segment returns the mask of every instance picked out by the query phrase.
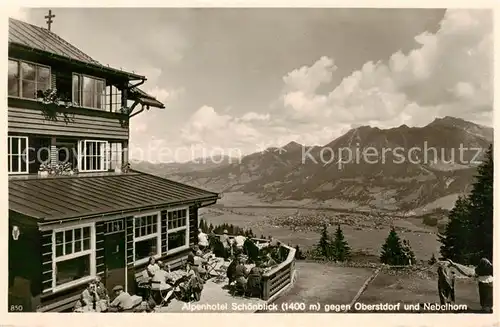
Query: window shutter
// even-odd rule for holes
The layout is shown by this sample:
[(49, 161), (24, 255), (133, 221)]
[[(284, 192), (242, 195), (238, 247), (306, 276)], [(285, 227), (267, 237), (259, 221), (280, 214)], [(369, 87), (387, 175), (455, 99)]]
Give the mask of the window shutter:
[(78, 169), (79, 171), (83, 171), (84, 169), (83, 160), (82, 160), (84, 148), (84, 141), (78, 141), (78, 149), (77, 153)]
[(51, 165), (56, 165), (58, 162), (58, 151), (56, 146), (55, 145), (51, 145), (50, 148), (50, 157)]
[(104, 162), (104, 166), (103, 166), (105, 170), (109, 170), (110, 168), (110, 157), (111, 153), (110, 144), (109, 142), (104, 142), (102, 143), (104, 155), (103, 158)]

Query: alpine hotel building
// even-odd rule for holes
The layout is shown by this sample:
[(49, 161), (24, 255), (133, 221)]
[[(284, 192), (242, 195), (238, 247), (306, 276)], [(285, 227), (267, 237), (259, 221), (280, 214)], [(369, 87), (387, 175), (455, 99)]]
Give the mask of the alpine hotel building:
[(216, 203), (218, 194), (129, 169), (128, 160), (129, 122), (130, 118), (150, 108), (164, 109), (164, 105), (138, 88), (147, 78), (143, 76), (102, 65), (49, 30), (10, 18), (9, 23), (8, 82), (8, 149), (7, 162), (9, 178), (9, 241), (8, 245), (9, 279), (9, 311), (65, 311), (72, 308), (76, 300), (89, 281), (99, 275), (109, 290), (121, 283), (129, 293), (134, 293), (135, 282), (134, 275), (145, 267), (150, 254), (174, 266), (186, 257), (190, 245), (197, 241), (198, 208)]

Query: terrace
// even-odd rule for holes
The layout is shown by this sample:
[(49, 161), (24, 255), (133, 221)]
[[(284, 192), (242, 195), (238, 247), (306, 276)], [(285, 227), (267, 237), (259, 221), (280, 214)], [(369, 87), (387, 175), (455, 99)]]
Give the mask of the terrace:
[[(295, 276), (295, 249), (278, 242), (278, 246), (273, 249), (281, 254), (283, 259), (274, 266), (266, 268), (262, 276), (262, 293), (261, 297), (249, 297), (242, 295), (233, 295), (226, 276), (226, 269), (230, 262), (220, 258), (213, 258), (213, 262), (220, 262), (220, 268), (212, 270), (212, 276), (206, 281), (199, 301), (188, 303), (175, 298), (167, 305), (155, 307), (155, 312), (223, 312), (227, 313), (232, 312), (253, 312), (261, 310), (265, 308), (267, 303), (271, 303), (277, 298), (287, 289), (292, 286)], [(254, 238), (250, 240), (259, 248), (259, 252), (265, 252), (269, 247), (269, 240), (266, 240)], [(246, 269), (251, 269), (254, 265), (251, 253), (244, 253), (249, 258)], [(234, 239), (231, 235), (229, 239)]]

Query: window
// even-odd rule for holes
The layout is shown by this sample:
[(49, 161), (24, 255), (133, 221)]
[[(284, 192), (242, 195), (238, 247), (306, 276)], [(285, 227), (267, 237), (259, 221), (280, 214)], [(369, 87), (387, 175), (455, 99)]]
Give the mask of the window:
[(119, 112), (122, 107), (122, 91), (113, 85), (108, 85), (106, 88), (106, 110), (112, 112)]
[(52, 289), (57, 288), (63, 285), (68, 286), (85, 281), (95, 275), (95, 269), (94, 230), (93, 224), (81, 227), (61, 230), (54, 230), (53, 235), (53, 268)]
[(110, 169), (114, 169), (117, 168), (121, 169), (122, 165), (122, 154), (123, 152), (121, 143), (111, 143), (110, 150), (110, 160), (109, 158), (110, 165)]
[(17, 174), (28, 173), (28, 137), (24, 136), (8, 136), (8, 172), (11, 174)]
[(9, 59), (8, 70), (8, 96), (14, 96), (23, 98), (36, 99), (38, 90), (44, 91), (50, 88), (51, 83), (50, 68), (48, 67), (32, 63)]
[(188, 213), (188, 209), (181, 209), (177, 210), (167, 211), (167, 248), (169, 253), (175, 252), (184, 249), (189, 246), (189, 234)]
[(125, 229), (124, 219), (120, 219), (118, 220), (117, 220), (109, 222), (106, 223), (106, 228), (105, 233), (108, 234), (120, 232), (123, 232)]
[(105, 171), (108, 170), (109, 162), (107, 153), (109, 153), (109, 145), (107, 141), (88, 140), (79, 141), (79, 149), (78, 153), (79, 157), (78, 161), (79, 163), (79, 170), (85, 172)]
[(161, 254), (160, 241), (160, 214), (156, 213), (134, 217), (134, 258), (135, 264), (140, 264), (148, 261), (148, 259), (151, 255), (158, 256)]
[(73, 80), (72, 84), (73, 102), (83, 107), (99, 109), (105, 109), (106, 98), (105, 82), (103, 79), (99, 79), (91, 77), (84, 75), (77, 74), (73, 74)]

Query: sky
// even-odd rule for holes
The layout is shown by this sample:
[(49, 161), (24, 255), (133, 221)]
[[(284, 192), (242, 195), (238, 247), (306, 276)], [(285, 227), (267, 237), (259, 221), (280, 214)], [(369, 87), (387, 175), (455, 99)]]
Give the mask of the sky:
[[(141, 88), (165, 103), (166, 110), (152, 109), (132, 118), (130, 130), (131, 157), (154, 162), (182, 161), (219, 154), (235, 156), (261, 151), (270, 146), (282, 146), (291, 141), (309, 145), (324, 145), (351, 129), (364, 125), (383, 128), (397, 127), (403, 124), (410, 126), (424, 126), (436, 118), (450, 115), (488, 126), (493, 126), (493, 18), (490, 10), (384, 9), (277, 9), (99, 8), (51, 8), (55, 16), (51, 30), (103, 64), (145, 75), (149, 79)], [(10, 16), (36, 25), (45, 26), (46, 9), (21, 9)]]

